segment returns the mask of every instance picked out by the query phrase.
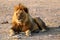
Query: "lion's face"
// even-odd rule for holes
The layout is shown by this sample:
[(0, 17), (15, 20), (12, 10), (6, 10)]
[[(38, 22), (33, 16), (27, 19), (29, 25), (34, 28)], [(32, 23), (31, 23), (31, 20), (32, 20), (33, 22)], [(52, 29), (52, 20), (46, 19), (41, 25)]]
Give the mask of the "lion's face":
[(26, 7), (25, 7), (21, 5), (17, 5), (19, 6), (14, 7), (14, 11), (17, 18), (19, 20), (22, 22), (25, 20), (26, 16), (26, 14), (28, 14), (26, 10)]
[(23, 10), (18, 10), (16, 13), (16, 15), (19, 21), (20, 20), (24, 20), (26, 16), (26, 12)]
[(14, 8), (14, 12), (17, 13), (15, 15), (17, 16), (18, 20), (23, 19), (24, 20), (27, 13), (28, 15), (28, 8), (21, 4), (18, 4), (20, 5), (16, 5)]

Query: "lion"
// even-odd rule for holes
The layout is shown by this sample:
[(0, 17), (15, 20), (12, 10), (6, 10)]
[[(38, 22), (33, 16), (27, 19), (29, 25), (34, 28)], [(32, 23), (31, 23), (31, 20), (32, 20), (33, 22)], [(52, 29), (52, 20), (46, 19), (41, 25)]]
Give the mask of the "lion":
[[(40, 23), (38, 22), (38, 18), (36, 22), (36, 18), (32, 18), (28, 12), (28, 8), (21, 4), (20, 4), (14, 7), (14, 13), (12, 18), (12, 26), (9, 32), (10, 32), (10, 36), (15, 35), (16, 33), (25, 32), (25, 34), (26, 36), (31, 36), (31, 34), (32, 32), (39, 32), (39, 31), (41, 28), (45, 30), (45, 27), (42, 26), (41, 25), (45, 24), (43, 23), (42, 22)], [(42, 24), (40, 25), (40, 24)], [(44, 25), (44, 26), (46, 26)], [(40, 26), (41, 26), (41, 27)]]
[[(26, 7), (21, 4), (20, 4), (14, 7), (14, 13), (12, 18), (12, 26), (9, 32), (10, 32), (10, 36), (20, 32), (25, 32), (25, 34), (27, 36), (31, 35), (32, 21), (30, 20), (30, 17), (29, 18), (28, 9)], [(37, 25), (36, 26), (37, 26)], [(38, 27), (37, 27), (38, 28)]]

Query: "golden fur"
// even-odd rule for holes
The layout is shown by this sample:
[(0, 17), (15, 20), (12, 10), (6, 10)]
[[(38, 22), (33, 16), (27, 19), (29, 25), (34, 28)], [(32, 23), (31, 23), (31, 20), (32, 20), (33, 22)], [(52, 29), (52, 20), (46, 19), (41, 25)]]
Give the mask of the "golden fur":
[[(14, 7), (14, 13), (12, 19), (12, 27), (10, 31), (10, 35), (13, 35), (14, 33), (25, 32), (26, 34), (24, 35), (28, 36), (32, 34), (30, 33), (37, 30), (39, 30), (38, 24), (34, 21), (35, 19), (30, 16), (28, 12), (28, 8), (24, 6), (21, 4), (20, 4)], [(40, 24), (43, 25), (43, 24), (44, 23)], [(40, 26), (40, 25), (39, 24), (39, 26)]]
[[(25, 32), (27, 37), (28, 36), (29, 36), (31, 28), (32, 28), (32, 23), (30, 19), (30, 17), (28, 13), (28, 9), (21, 4), (19, 4), (19, 5), (14, 7), (14, 13), (12, 19), (12, 27), (10, 33), (11, 35), (14, 34), (15, 31), (15, 33), (24, 32)], [(29, 30), (29, 31), (28, 32), (28, 30)], [(14, 32), (13, 32), (13, 31), (14, 31)]]

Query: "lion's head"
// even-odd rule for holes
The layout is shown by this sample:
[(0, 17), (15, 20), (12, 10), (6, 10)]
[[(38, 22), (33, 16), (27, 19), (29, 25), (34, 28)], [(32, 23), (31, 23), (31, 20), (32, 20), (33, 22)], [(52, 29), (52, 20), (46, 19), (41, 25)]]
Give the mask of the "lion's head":
[(23, 10), (27, 13), (28, 13), (28, 8), (23, 5), (20, 3), (14, 7), (14, 11)]
[(18, 5), (14, 7), (15, 16), (16, 16), (19, 21), (20, 19), (22, 23), (26, 18), (27, 13), (28, 15), (28, 11), (27, 7), (26, 7), (21, 4)]

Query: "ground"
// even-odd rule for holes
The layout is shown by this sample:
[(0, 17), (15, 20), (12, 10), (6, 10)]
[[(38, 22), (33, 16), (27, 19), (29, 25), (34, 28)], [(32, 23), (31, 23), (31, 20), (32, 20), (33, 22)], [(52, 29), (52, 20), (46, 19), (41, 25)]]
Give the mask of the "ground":
[[(60, 26), (59, 28), (60, 24), (60, 1), (58, 0), (28, 0), (30, 1), (26, 0), (0, 0), (0, 35), (0, 40), (60, 40)], [(32, 37), (27, 37), (23, 35), (19, 34), (20, 35), (16, 35), (12, 37), (9, 36), (9, 32), (8, 32), (11, 27), (11, 20), (13, 13), (13, 9), (14, 5), (18, 5), (16, 4), (21, 3), (28, 7), (30, 15), (33, 17), (39, 16), (37, 17), (39, 17), (45, 22), (47, 27), (49, 27), (49, 31), (48, 29), (47, 32), (44, 32), (34, 33)], [(1, 24), (3, 22), (4, 22), (7, 21), (9, 22), (6, 24)]]

